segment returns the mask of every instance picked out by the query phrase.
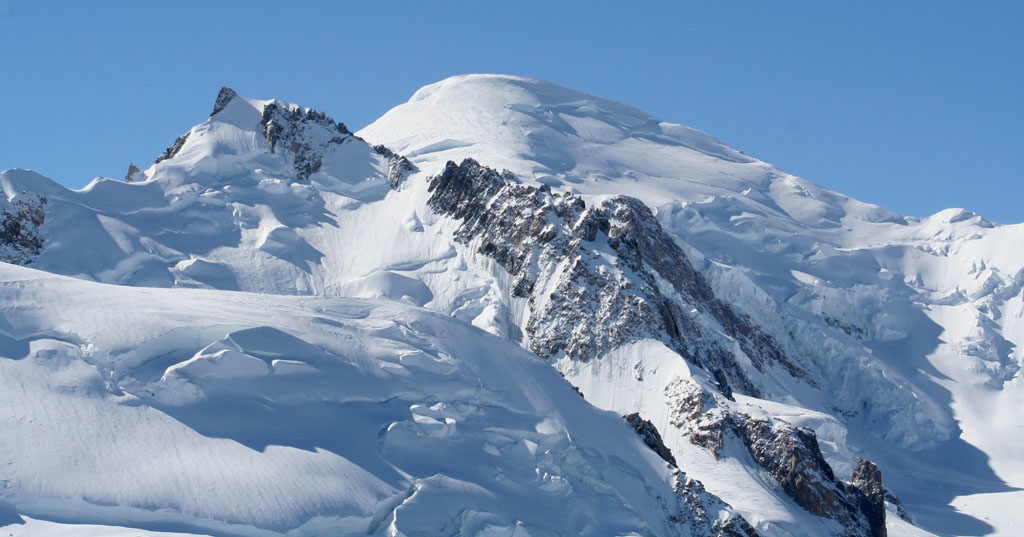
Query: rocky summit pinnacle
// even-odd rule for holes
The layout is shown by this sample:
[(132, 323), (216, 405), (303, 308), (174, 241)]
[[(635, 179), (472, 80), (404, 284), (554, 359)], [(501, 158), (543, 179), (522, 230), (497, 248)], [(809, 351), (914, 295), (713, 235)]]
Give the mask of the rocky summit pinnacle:
[(238, 95), (234, 90), (225, 86), (220, 89), (212, 111), (209, 116), (212, 117), (224, 109), (230, 101), (237, 97)]

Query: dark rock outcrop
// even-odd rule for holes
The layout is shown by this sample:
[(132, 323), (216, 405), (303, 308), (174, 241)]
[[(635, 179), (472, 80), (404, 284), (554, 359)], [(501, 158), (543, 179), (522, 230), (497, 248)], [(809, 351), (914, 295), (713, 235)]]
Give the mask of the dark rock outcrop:
[(624, 416), (625, 420), (642, 439), (646, 445), (672, 466), (677, 466), (677, 462), (671, 451), (664, 443), (660, 434), (657, 429), (651, 421), (643, 419), (638, 413), (633, 413), (628, 415)]
[(188, 139), (190, 133), (186, 132), (177, 138), (174, 143), (165, 150), (155, 161), (156, 164), (174, 157), (178, 154)]
[(851, 484), (839, 481), (822, 454), (814, 431), (769, 419), (752, 417), (715, 404), (714, 396), (689, 381), (679, 386), (670, 386), (671, 400), (678, 405), (671, 424), (682, 429), (693, 444), (707, 448), (716, 457), (722, 456), (726, 442), (737, 441), (757, 465), (766, 471), (782, 491), (807, 511), (817, 516), (835, 520), (843, 526), (845, 537), (885, 537), (885, 502), (880, 473), (873, 463), (860, 459)]
[(219, 92), (214, 105), (213, 109), (210, 114), (210, 117), (212, 117), (224, 109), (230, 101), (237, 97), (238, 95), (235, 91), (227, 87), (222, 87)]
[(273, 101), (264, 107), (261, 123), (265, 138), (272, 152), (283, 150), (291, 160), (299, 179), (306, 180), (320, 169), (323, 157), (330, 146), (343, 144), (355, 138), (343, 123), (336, 122), (321, 112), (283, 105)]
[(896, 511), (896, 515), (901, 519), (909, 524), (916, 525), (916, 522), (898, 496), (893, 492), (891, 490), (885, 489), (885, 494), (884, 498), (886, 502), (893, 505)]
[(137, 167), (134, 163), (130, 163), (124, 181), (128, 183), (139, 181), (144, 179), (145, 177), (141, 169)]
[[(676, 496), (678, 514), (670, 516), (670, 521), (689, 526), (691, 535), (706, 535), (714, 537), (759, 537), (757, 531), (741, 516), (732, 511), (730, 506), (715, 496), (707, 493), (700, 481), (690, 478), (679, 472), (676, 476), (674, 488)], [(725, 518), (719, 515), (724, 512), (730, 513)]]
[(865, 459), (858, 459), (852, 475), (852, 486), (863, 494), (858, 497), (860, 511), (866, 516), (872, 532), (872, 537), (886, 537), (886, 515), (885, 506), (886, 492), (882, 485), (882, 479), (881, 472), (874, 463)]
[(704, 327), (716, 324), (729, 339), (735, 342), (758, 371), (777, 363), (794, 376), (807, 379), (803, 371), (786, 357), (779, 346), (743, 315), (715, 297), (709, 285), (659, 223), (649, 208), (637, 199), (620, 195), (590, 207), (578, 196), (519, 184), (510, 172), (498, 172), (467, 158), (459, 165), (449, 161), (443, 173), (431, 179), (429, 205), (434, 211), (461, 221), (454, 238), (462, 244), (477, 244), (477, 252), (495, 260), (512, 276), (511, 296), (528, 300), (531, 314), (525, 323), (532, 351), (543, 357), (565, 356), (585, 361), (627, 343), (646, 338), (659, 339), (718, 379), (722, 393), (738, 392), (757, 396), (759, 392), (736, 356), (723, 347), (724, 340)]
[(45, 222), (45, 213), (44, 208), (47, 202), (47, 198), (41, 195), (23, 194), (8, 202), (5, 196), (0, 197), (0, 261), (21, 265), (30, 264), (41, 253), (44, 241), (39, 232), (39, 227)]
[(372, 147), (377, 153), (387, 159), (388, 165), (388, 181), (392, 189), (397, 189), (406, 176), (417, 169), (407, 158), (394, 152), (383, 145), (376, 145)]

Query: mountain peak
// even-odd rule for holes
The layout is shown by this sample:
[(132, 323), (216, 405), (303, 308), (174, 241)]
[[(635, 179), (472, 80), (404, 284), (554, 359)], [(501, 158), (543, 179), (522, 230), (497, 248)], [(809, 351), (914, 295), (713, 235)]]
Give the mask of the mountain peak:
[(231, 88), (224, 86), (220, 90), (216, 99), (213, 109), (209, 116), (212, 117), (224, 109), (231, 100), (232, 100), (239, 95)]
[[(180, 137), (157, 159), (157, 163), (171, 159), (183, 153), (198, 142), (198, 138), (206, 138), (200, 145), (206, 145), (214, 153), (220, 153), (226, 150), (235, 154), (258, 152), (287, 153), (287, 158), (292, 161), (299, 179), (308, 179), (310, 175), (319, 171), (323, 157), (334, 146), (341, 145), (353, 137), (343, 123), (337, 122), (322, 112), (278, 100), (257, 100), (244, 98), (231, 88), (224, 86), (219, 91), (208, 121), (195, 127)], [(256, 134), (249, 143), (237, 144), (238, 129)], [(260, 138), (267, 144), (253, 143)], [(229, 132), (221, 132), (226, 127)]]
[[(554, 187), (570, 184), (581, 193), (598, 193), (608, 190), (607, 180), (657, 178), (683, 185), (680, 177), (701, 178), (699, 188), (674, 193), (677, 198), (699, 199), (708, 195), (707, 186), (735, 193), (760, 186), (765, 174), (765, 165), (729, 147), (706, 133), (681, 125), (664, 122), (635, 107), (545, 81), (518, 76), (489, 74), (455, 76), (424, 87), (357, 134), (373, 143), (381, 143), (405, 155), (418, 164), (433, 163), (439, 173), (446, 162), (472, 158), (496, 168), (507, 168), (525, 181), (546, 183)], [(709, 162), (721, 171), (721, 178), (708, 176)], [(645, 202), (657, 204), (663, 200), (643, 197)], [(736, 181), (739, 176), (751, 180)]]
[(503, 98), (508, 105), (516, 101), (543, 101), (549, 104), (556, 101), (574, 101), (590, 99), (600, 99), (599, 97), (543, 80), (520, 76), (503, 74), (467, 74), (453, 76), (425, 86), (414, 93), (408, 102), (416, 102), (433, 96), (454, 93), (465, 95), (469, 93), (488, 94)]

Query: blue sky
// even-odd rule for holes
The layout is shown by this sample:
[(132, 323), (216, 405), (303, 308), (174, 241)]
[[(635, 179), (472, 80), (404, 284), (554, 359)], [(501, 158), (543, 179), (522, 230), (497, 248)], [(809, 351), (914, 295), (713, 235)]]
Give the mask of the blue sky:
[(1020, 157), (1024, 141), (1024, 2), (889, 2), (539, 2), (265, 2), (261, 1), (83, 2), (40, 0), (0, 0), (0, 120), (0, 168), (31, 168), (76, 189), (96, 176), (123, 177), (130, 160), (147, 166), (175, 137), (205, 119), (222, 84), (253, 98), (279, 98), (322, 110), (356, 130), (405, 100), (419, 87), (455, 74), (486, 72), (531, 76), (634, 105), (662, 119), (702, 129), (734, 147), (829, 188), (909, 215), (924, 216), (947, 207), (966, 207), (1000, 223), (1024, 222)]

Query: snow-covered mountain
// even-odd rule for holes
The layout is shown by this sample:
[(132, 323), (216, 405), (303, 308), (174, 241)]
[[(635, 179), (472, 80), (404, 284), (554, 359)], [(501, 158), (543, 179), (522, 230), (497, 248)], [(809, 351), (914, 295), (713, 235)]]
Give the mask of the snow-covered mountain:
[(1021, 349), (1024, 255), (1011, 247), (1024, 239), (1024, 227), (993, 224), (962, 209), (914, 219), (847, 198), (751, 158), (696, 130), (659, 121), (631, 107), (532, 79), (474, 74), (434, 83), (356, 134), (322, 113), (279, 101), (250, 100), (222, 89), (209, 118), (177, 139), (148, 170), (129, 169), (128, 182), (100, 179), (75, 192), (24, 169), (1, 172), (0, 259), (32, 269), (2, 265), (0, 347), (7, 439), (0, 443), (0, 525), (15, 534), (145, 531), (211, 534), (564, 535), (1009, 535), (1024, 522), (1010, 507), (1024, 501)]

